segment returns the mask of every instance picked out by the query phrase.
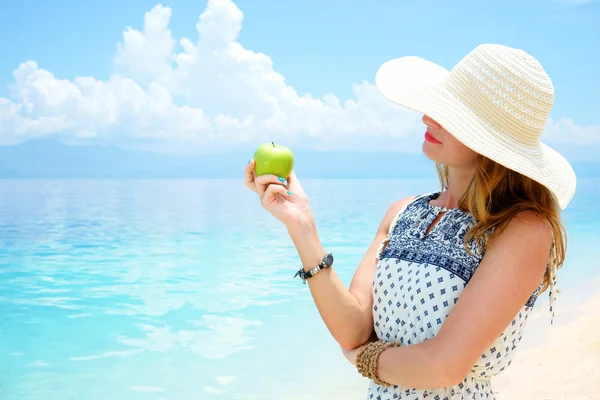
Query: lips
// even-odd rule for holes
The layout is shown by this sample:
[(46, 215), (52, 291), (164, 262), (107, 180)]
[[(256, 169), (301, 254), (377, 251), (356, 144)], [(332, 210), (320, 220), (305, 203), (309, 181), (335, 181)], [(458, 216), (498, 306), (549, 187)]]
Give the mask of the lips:
[(427, 130), (425, 133), (425, 140), (426, 140), (431, 143), (437, 144), (441, 144), (441, 142), (433, 137)]

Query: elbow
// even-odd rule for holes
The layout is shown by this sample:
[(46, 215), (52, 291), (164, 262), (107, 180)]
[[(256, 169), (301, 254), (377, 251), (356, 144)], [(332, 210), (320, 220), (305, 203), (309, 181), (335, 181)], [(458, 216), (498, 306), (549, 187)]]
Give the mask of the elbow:
[(336, 342), (339, 344), (342, 349), (347, 350), (352, 350), (367, 343), (371, 337), (371, 333), (358, 333), (360, 332), (352, 333), (349, 332), (344, 335), (340, 335), (337, 337), (335, 337)]
[(353, 337), (347, 336), (349, 337), (341, 337), (337, 339), (336, 340), (342, 349), (347, 350), (352, 350), (366, 343), (366, 340), (362, 340), (361, 338), (357, 337)]
[(352, 350), (359, 346), (361, 346), (360, 345), (353, 341), (339, 340), (338, 339), (338, 343), (343, 350)]
[[(429, 362), (427, 368), (428, 372), (426, 376), (416, 377), (417, 381), (411, 383), (410, 385), (420, 389), (433, 388), (446, 388), (456, 386), (465, 379), (461, 377), (462, 373), (451, 365), (445, 363), (440, 359)], [(389, 382), (395, 384), (400, 384), (400, 382)], [(407, 382), (401, 382), (405, 384)]]
[(454, 351), (449, 351), (436, 346), (435, 349), (430, 358), (431, 362), (431, 370), (438, 372), (430, 375), (434, 381), (429, 383), (431, 387), (440, 387), (444, 388), (456, 386), (457, 385), (464, 381), (471, 371), (473, 364), (469, 362), (465, 356)]
[(436, 387), (450, 387), (455, 386), (463, 382), (470, 372), (472, 366), (458, 355), (441, 357), (437, 370), (439, 371), (438, 375), (439, 382), (436, 382)]
[(430, 369), (431, 372), (436, 371), (436, 373), (429, 373), (429, 382), (423, 384), (423, 388), (427, 387), (442, 388), (446, 388), (455, 386), (462, 383), (469, 373), (464, 368), (460, 368), (453, 363), (445, 363), (440, 361)]
[(440, 374), (440, 381), (438, 387), (452, 387), (457, 385), (464, 381), (467, 376), (470, 370), (451, 365), (447, 365), (444, 370), (442, 374)]

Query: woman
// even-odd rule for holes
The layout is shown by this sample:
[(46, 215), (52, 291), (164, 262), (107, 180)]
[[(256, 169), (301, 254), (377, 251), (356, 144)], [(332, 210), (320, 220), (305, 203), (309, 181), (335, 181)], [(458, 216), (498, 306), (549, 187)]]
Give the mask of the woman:
[(284, 224), (299, 253), (303, 267), (298, 273), (308, 285), (320, 315), (349, 361), (356, 365), (359, 372), (370, 379), (367, 399), (436, 399), (495, 398), (489, 379), (508, 367), (521, 339), (525, 323), (539, 294), (548, 289), (553, 303), (556, 270), (564, 263), (566, 238), (559, 213), (570, 202), (575, 190), (576, 179), (573, 170), (564, 158), (538, 140), (553, 105), (553, 84), (539, 63), (524, 51), (499, 45), (479, 45), (450, 71), (417, 57), (404, 57), (386, 62), (376, 74), (376, 87), (388, 100), (421, 113), (426, 130), (423, 148), (425, 155), (436, 163), (443, 190), (398, 200), (388, 208), (372, 241), (347, 290), (331, 266), (332, 257), (322, 248), (306, 194), (294, 172), (286, 181), (270, 175), (255, 177), (253, 160), (245, 169), (246, 185), (260, 196), (261, 205)]

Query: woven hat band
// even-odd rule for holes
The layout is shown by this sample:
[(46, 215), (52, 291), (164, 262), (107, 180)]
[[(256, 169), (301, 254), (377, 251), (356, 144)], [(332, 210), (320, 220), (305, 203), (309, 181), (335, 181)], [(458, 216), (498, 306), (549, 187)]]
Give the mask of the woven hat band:
[(551, 110), (554, 100), (552, 83), (538, 62), (526, 54), (514, 53), (486, 54), (495, 50), (492, 46), (485, 49), (479, 47), (464, 58), (452, 69), (446, 80), (447, 89), (457, 97), (484, 121), (490, 125), (491, 131), (495, 131), (523, 145), (533, 147), (539, 146), (539, 139)]

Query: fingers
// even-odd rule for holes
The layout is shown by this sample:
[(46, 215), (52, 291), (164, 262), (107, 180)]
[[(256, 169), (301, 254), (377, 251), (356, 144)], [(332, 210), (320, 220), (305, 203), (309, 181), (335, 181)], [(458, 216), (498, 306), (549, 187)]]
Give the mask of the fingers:
[(256, 187), (254, 169), (255, 161), (251, 160), (245, 168), (245, 184), (248, 188), (254, 192), (258, 192)]
[(306, 196), (304, 190), (301, 185), (294, 170), (292, 170), (289, 177), (288, 178), (288, 183), (287, 187), (291, 190), (298, 195), (302, 196)]
[(289, 182), (285, 179), (272, 174), (264, 174), (266, 175), (256, 176), (255, 178), (255, 182), (257, 186), (261, 185), (265, 185), (265, 186), (271, 183), (275, 183), (280, 184), (286, 186)]
[(278, 195), (285, 197), (283, 198), (289, 197), (293, 194), (285, 188), (281, 183), (272, 183), (267, 186), (266, 189), (261, 197), (261, 202), (263, 206), (267, 206), (271, 203), (277, 200)]
[(288, 181), (283, 178), (270, 174), (262, 175), (257, 177), (254, 170), (255, 166), (255, 161), (251, 160), (245, 168), (245, 184), (248, 188), (254, 192), (258, 193), (261, 199), (264, 197), (269, 185), (274, 185), (279, 186), (283, 188), (282, 194), (286, 194), (287, 190), (284, 186), (288, 185)]
[(278, 185), (284, 187), (288, 182), (284, 179), (271, 174), (267, 174), (255, 177), (255, 185), (258, 193), (261, 198), (264, 196), (268, 186), (272, 184)]

